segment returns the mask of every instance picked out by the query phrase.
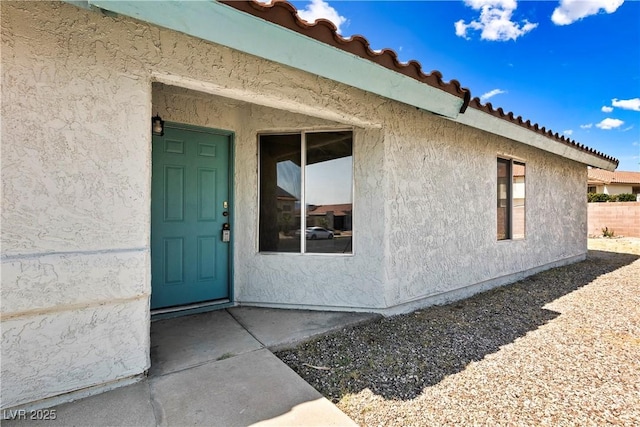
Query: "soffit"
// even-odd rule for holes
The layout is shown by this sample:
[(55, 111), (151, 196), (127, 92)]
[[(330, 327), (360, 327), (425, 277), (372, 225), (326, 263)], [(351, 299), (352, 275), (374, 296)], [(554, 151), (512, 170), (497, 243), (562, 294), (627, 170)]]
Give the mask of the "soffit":
[[(448, 117), (456, 117), (469, 97), (468, 92), (460, 88), (457, 82), (443, 83), (439, 73), (423, 74), (417, 79), (406, 75), (420, 73), (415, 64), (408, 65), (405, 72), (398, 72), (396, 68), (391, 69), (375, 61), (363, 58), (348, 50), (340, 49), (308, 34), (303, 33), (239, 9), (234, 3), (230, 5), (214, 1), (129, 1), (89, 0), (86, 4), (177, 31), (323, 77), (372, 93)], [(269, 8), (279, 16), (283, 15), (283, 6)], [(389, 54), (381, 55), (383, 63), (389, 61)], [(319, 24), (316, 29), (324, 28), (325, 24)], [(357, 41), (350, 49), (356, 50)], [(238, 6), (246, 2), (238, 2)]]

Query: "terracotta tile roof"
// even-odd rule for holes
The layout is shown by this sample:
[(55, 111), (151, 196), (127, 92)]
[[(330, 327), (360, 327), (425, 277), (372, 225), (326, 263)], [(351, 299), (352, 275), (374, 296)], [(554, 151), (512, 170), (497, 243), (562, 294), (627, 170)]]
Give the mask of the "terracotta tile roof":
[(600, 182), (608, 184), (614, 183), (629, 184), (640, 184), (640, 172), (620, 171), (611, 172), (596, 168), (588, 168), (588, 180)]
[(331, 21), (323, 19), (317, 20), (314, 24), (310, 24), (300, 19), (297, 14), (297, 9), (291, 4), (283, 0), (276, 0), (269, 4), (259, 3), (255, 1), (218, 0), (222, 3), (252, 15), (276, 24), (306, 36), (373, 62), (384, 67), (445, 91), (464, 100), (462, 110), (466, 109), (470, 98), (470, 90), (463, 88), (457, 80), (452, 80), (448, 83), (443, 81), (441, 72), (435, 70), (429, 73), (424, 73), (421, 64), (414, 60), (404, 63), (398, 60), (397, 54), (392, 49), (384, 49), (378, 52), (372, 50), (368, 40), (360, 35), (356, 35), (346, 39), (337, 33), (337, 29)]
[(286, 28), (334, 47), (350, 53), (449, 93), (465, 100), (459, 112), (464, 113), (468, 106), (509, 122), (513, 123), (570, 147), (596, 156), (611, 162), (618, 164), (619, 160), (597, 151), (564, 136), (540, 126), (536, 123), (532, 124), (530, 120), (524, 121), (521, 116), (515, 117), (512, 112), (505, 113), (501, 107), (494, 111), (491, 102), (483, 105), (478, 97), (471, 99), (470, 89), (462, 88), (458, 80), (452, 80), (448, 83), (443, 81), (441, 72), (435, 70), (429, 73), (424, 73), (421, 65), (418, 61), (412, 60), (407, 63), (400, 62), (395, 52), (390, 49), (384, 49), (378, 52), (372, 50), (367, 39), (359, 34), (346, 39), (337, 33), (337, 29), (331, 21), (323, 19), (317, 20), (314, 24), (310, 24), (298, 17), (296, 7), (284, 0), (273, 0), (270, 4), (259, 3), (254, 0), (241, 1), (235, 0), (217, 0), (222, 3), (244, 12)]

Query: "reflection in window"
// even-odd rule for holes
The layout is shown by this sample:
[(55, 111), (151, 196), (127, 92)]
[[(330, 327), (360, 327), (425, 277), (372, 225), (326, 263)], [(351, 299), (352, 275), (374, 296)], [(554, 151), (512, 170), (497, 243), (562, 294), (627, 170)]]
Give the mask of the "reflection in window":
[(351, 253), (352, 219), (352, 180), (353, 174), (352, 131), (334, 131), (330, 132), (304, 132), (300, 134), (278, 135), (263, 135), (259, 136), (260, 152), (260, 189), (259, 250), (265, 252)]
[[(306, 133), (306, 177), (305, 181), (306, 191), (306, 211), (307, 241), (306, 252), (339, 253), (351, 252), (352, 210), (352, 136), (351, 132)], [(331, 235), (324, 233), (323, 229), (331, 231)], [(321, 241), (325, 235), (330, 242)]]
[[(300, 252), (300, 238), (296, 239), (296, 232), (299, 228), (299, 206), (301, 195), (300, 167), (301, 163), (301, 134), (291, 135), (260, 135), (260, 196), (259, 231), (259, 250), (270, 252)], [(298, 205), (298, 218), (296, 224), (295, 209)]]
[(508, 201), (510, 192), (510, 160), (498, 159), (497, 164), (497, 240), (509, 239), (510, 222), (509, 205)]
[(523, 239), (525, 236), (525, 175), (526, 169), (525, 164), (513, 161), (512, 166), (512, 195), (513, 199), (512, 208), (513, 209), (512, 234), (512, 239)]
[(497, 240), (516, 239), (521, 239), (525, 237), (525, 184), (526, 168), (524, 163), (498, 158), (497, 161)]

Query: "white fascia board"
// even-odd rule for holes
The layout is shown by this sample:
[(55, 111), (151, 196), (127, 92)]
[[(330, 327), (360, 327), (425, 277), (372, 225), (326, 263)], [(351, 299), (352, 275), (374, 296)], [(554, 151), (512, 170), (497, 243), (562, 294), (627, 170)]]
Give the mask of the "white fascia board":
[(463, 99), (367, 60), (293, 31), (214, 1), (140, 1), (88, 0), (89, 5), (180, 32), (326, 78), (369, 92), (451, 118), (457, 117), (463, 104)]
[(616, 166), (615, 162), (609, 161), (598, 156), (561, 143), (536, 132), (522, 127), (508, 121), (491, 115), (473, 108), (467, 108), (466, 112), (451, 120), (456, 122), (494, 134), (502, 136), (545, 151), (588, 165), (610, 171), (615, 170)]

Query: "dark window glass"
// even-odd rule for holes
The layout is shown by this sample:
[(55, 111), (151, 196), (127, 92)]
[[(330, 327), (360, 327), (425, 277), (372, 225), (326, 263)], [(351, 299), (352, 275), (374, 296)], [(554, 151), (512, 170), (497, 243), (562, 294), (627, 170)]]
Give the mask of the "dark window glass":
[(497, 240), (510, 239), (510, 211), (509, 202), (511, 189), (510, 188), (510, 160), (498, 159), (497, 162)]
[(280, 135), (263, 135), (259, 136), (260, 177), (259, 250), (264, 252), (352, 253), (352, 248), (353, 176), (352, 131), (335, 131)]
[(352, 150), (352, 131), (336, 132), (306, 133), (306, 149), (307, 149), (305, 174), (306, 200), (306, 226), (315, 228), (307, 229), (306, 252), (323, 253), (351, 253), (352, 231), (352, 167), (353, 163)]
[(497, 240), (514, 239), (521, 239), (525, 237), (525, 206), (526, 194), (525, 190), (526, 174), (526, 167), (524, 163), (499, 158), (497, 161)]

